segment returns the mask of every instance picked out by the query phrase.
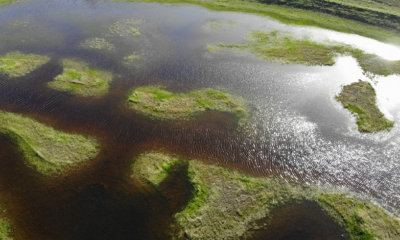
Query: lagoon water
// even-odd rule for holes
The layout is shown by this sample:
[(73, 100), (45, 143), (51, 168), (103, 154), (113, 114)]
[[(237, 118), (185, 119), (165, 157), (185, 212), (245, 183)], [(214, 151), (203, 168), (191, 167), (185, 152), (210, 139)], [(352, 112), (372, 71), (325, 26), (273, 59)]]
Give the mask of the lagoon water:
[[(184, 174), (185, 169), (178, 169), (158, 191), (151, 189), (142, 190), (136, 183), (127, 181), (133, 157), (148, 150), (161, 149), (193, 159), (199, 159), (259, 176), (271, 176), (307, 185), (312, 184), (346, 189), (392, 207), (396, 210), (400, 208), (400, 96), (397, 92), (400, 82), (397, 76), (374, 78), (373, 83), (378, 95), (378, 104), (387, 117), (396, 122), (392, 131), (373, 134), (362, 134), (357, 131), (354, 117), (333, 98), (340, 91), (342, 86), (362, 79), (369, 81), (352, 57), (339, 57), (336, 65), (329, 67), (312, 67), (264, 62), (246, 53), (234, 52), (214, 54), (207, 51), (206, 44), (227, 43), (246, 43), (245, 35), (252, 30), (277, 30), (290, 32), (296, 37), (306, 36), (318, 41), (333, 40), (350, 44), (389, 59), (400, 56), (398, 47), (386, 45), (363, 37), (314, 28), (286, 25), (265, 17), (239, 13), (215, 12), (198, 6), (142, 3), (73, 0), (63, 1), (36, 1), (23, 1), (0, 7), (0, 55), (13, 51), (51, 56), (50, 62), (23, 78), (13, 79), (0, 75), (0, 109), (29, 115), (60, 130), (91, 135), (99, 139), (102, 146), (101, 154), (86, 166), (65, 177), (46, 178), (23, 164), (22, 156), (6, 137), (0, 137), (0, 205), (7, 209), (7, 215), (15, 226), (15, 239), (163, 239), (176, 230), (172, 216), (188, 202), (191, 188)], [(187, 122), (167, 123), (153, 121), (123, 106), (129, 88), (149, 84), (163, 85), (173, 90), (186, 91), (206, 87), (217, 88), (244, 97), (254, 108), (251, 124), (244, 129), (238, 129), (236, 120), (228, 114), (208, 111)], [(47, 88), (46, 83), (62, 72), (60, 60), (66, 58), (77, 58), (89, 62), (93, 67), (110, 71), (115, 75), (109, 94), (101, 98), (82, 98)], [(111, 33), (109, 29), (115, 22), (132, 19), (139, 22), (140, 36), (121, 36)], [(115, 46), (115, 50), (85, 48), (82, 44), (90, 38), (104, 38)], [(141, 55), (142, 59), (128, 65), (123, 63), (123, 57), (133, 54)], [(209, 25), (218, 22), (224, 26), (214, 31)]]

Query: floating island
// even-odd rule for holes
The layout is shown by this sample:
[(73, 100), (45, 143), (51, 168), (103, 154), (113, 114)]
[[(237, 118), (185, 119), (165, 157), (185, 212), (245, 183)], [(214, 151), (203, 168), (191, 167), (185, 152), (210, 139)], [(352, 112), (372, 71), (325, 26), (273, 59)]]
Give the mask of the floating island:
[(18, 52), (11, 52), (4, 55), (0, 55), (0, 73), (4, 73), (6, 75), (10, 77), (21, 77), (25, 76), (36, 69), (45, 64), (51, 59), (46, 56), (37, 55), (33, 54), (25, 54)]
[(63, 73), (59, 75), (52, 81), (48, 83), (49, 87), (56, 90), (69, 92), (73, 94), (79, 95), (85, 97), (99, 97), (104, 95), (108, 93), (109, 85), (113, 80), (113, 76), (110, 72), (102, 71), (89, 67), (87, 63), (81, 61), (77, 61), (69, 59), (62, 60), (63, 69)]
[(76, 134), (67, 133), (53, 129), (53, 128), (44, 124), (40, 123), (32, 118), (9, 112), (0, 111), (0, 133), (8, 136), (20, 149), (24, 155), (27, 164), (35, 169), (39, 172), (45, 175), (50, 176), (55, 173), (65, 171), (69, 167), (85, 162), (96, 157), (99, 152), (99, 144), (96, 139)]
[(379, 109), (376, 104), (376, 94), (374, 89), (370, 83), (363, 81), (359, 80), (358, 82), (353, 83), (349, 85), (343, 86), (343, 88), (339, 95), (336, 96), (336, 99), (341, 102), (344, 107), (350, 111), (356, 116), (357, 120), (358, 130), (361, 132), (366, 132), (371, 133), (380, 131), (385, 130), (390, 130), (394, 126), (394, 122), (387, 119)]
[(231, 113), (238, 117), (240, 122), (248, 118), (250, 113), (249, 107), (243, 98), (231, 95), (218, 90), (208, 88), (185, 93), (178, 93), (169, 91), (161, 86), (146, 86), (142, 87), (133, 88), (128, 95), (127, 101), (130, 108), (134, 109), (143, 114), (161, 120), (187, 119), (195, 114), (208, 110), (212, 110)]
[(177, 164), (188, 164), (188, 178), (193, 187), (192, 197), (188, 204), (174, 217), (183, 233), (191, 239), (237, 239), (244, 234), (255, 221), (270, 216), (271, 211), (279, 206), (305, 200), (314, 201), (324, 210), (341, 226), (348, 232), (352, 239), (391, 239), (400, 238), (400, 224), (398, 220), (386, 213), (383, 209), (367, 200), (356, 197), (347, 193), (313, 187), (304, 187), (287, 183), (273, 178), (254, 177), (218, 166), (206, 164), (196, 160), (187, 160), (159, 152), (150, 152), (139, 155), (133, 164), (132, 177), (141, 178), (156, 187), (160, 184)]

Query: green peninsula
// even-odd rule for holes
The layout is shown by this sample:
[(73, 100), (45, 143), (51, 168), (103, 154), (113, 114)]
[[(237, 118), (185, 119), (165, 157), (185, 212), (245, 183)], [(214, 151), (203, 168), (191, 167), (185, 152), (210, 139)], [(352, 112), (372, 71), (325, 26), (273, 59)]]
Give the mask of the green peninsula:
[(367, 132), (371, 133), (380, 131), (385, 130), (389, 130), (393, 127), (394, 123), (391, 121), (385, 118), (383, 114), (379, 109), (376, 104), (376, 94), (373, 88), (370, 83), (360, 80), (360, 81), (344, 86), (340, 94), (336, 96), (336, 99), (342, 103), (345, 108), (352, 112), (352, 114), (356, 116), (358, 128), (360, 132)]
[[(187, 164), (189, 180), (193, 187), (192, 197), (188, 204), (174, 216), (182, 232), (190, 239), (239, 239), (250, 227), (257, 220), (267, 217), (274, 219), (271, 213), (276, 207), (301, 201), (305, 199), (316, 202), (340, 225), (349, 233), (352, 239), (396, 239), (400, 237), (400, 222), (393, 217), (389, 215), (381, 208), (367, 200), (353, 196), (348, 193), (340, 193), (334, 190), (323, 189), (316, 187), (304, 187), (287, 183), (283, 181), (269, 177), (262, 178), (254, 177), (218, 166), (206, 164), (196, 160), (187, 161), (179, 158), (157, 152), (141, 154), (134, 164), (135, 177), (143, 178), (151, 183), (155, 178), (157, 183), (152, 185), (157, 186), (167, 175), (175, 164)], [(144, 172), (138, 174), (139, 170)]]
[(54, 173), (66, 170), (68, 166), (73, 166), (91, 159), (97, 156), (99, 152), (99, 143), (93, 138), (83, 136), (75, 134), (71, 134), (58, 131), (49, 126), (44, 125), (29, 117), (13, 113), (0, 111), (0, 133), (4, 134), (10, 137), (13, 142), (18, 145), (23, 154), (28, 165), (34, 168), (41, 173), (49, 176)]
[(249, 116), (249, 108), (243, 98), (234, 96), (217, 90), (207, 88), (186, 93), (179, 93), (171, 92), (160, 86), (145, 86), (132, 89), (128, 95), (127, 101), (130, 108), (137, 110), (139, 112), (157, 119), (166, 120), (181, 119), (185, 119), (197, 113), (208, 110), (213, 110), (231, 113), (237, 116), (241, 120), (243, 120)]
[(311, 66), (330, 66), (334, 64), (336, 56), (351, 56), (356, 59), (365, 73), (370, 73), (374, 75), (380, 75), (387, 76), (393, 74), (400, 74), (400, 61), (389, 61), (375, 55), (366, 53), (349, 45), (332, 42), (328, 42), (320, 43), (311, 41), (307, 38), (297, 39), (287, 34), (278, 31), (266, 32), (257, 30), (249, 33), (246, 37), (249, 42), (245, 44), (226, 44), (222, 43), (215, 45), (207, 45), (207, 51), (214, 53), (220, 53), (225, 49), (235, 49), (246, 50), (263, 60), (273, 62), (278, 62), (284, 64), (301, 64)]
[(25, 54), (18, 52), (11, 52), (4, 55), (0, 55), (0, 73), (4, 73), (10, 77), (22, 77), (33, 71), (43, 65), (47, 63), (50, 59), (50, 57), (31, 54)]
[(62, 74), (58, 75), (54, 80), (48, 83), (48, 86), (53, 89), (61, 91), (65, 91), (85, 97), (99, 97), (104, 95), (108, 93), (109, 85), (113, 78), (112, 74), (109, 72), (97, 70), (89, 67), (87, 63), (80, 61), (66, 59), (62, 61), (62, 63), (64, 69)]
[(11, 4), (12, 3), (17, 1), (21, 1), (19, 0), (0, 0), (0, 6), (3, 5)]

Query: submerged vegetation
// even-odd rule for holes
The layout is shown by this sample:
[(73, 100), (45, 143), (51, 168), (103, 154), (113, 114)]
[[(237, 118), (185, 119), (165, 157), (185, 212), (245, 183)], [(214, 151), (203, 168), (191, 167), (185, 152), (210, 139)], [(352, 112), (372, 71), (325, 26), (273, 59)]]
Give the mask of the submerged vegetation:
[[(170, 3), (186, 3), (199, 5), (213, 10), (222, 11), (233, 11), (260, 14), (268, 16), (289, 24), (316, 26), (341, 32), (352, 33), (389, 43), (400, 43), (400, 38), (399, 34), (400, 28), (400, 22), (396, 22), (392, 21), (393, 14), (386, 14), (385, 12), (369, 11), (367, 7), (361, 9), (352, 7), (351, 4), (340, 4), (338, 9), (330, 4), (334, 1), (326, 0), (319, 1), (289, 0), (246, 0), (242, 1), (232, 0), (111, 0), (115, 1), (147, 2)], [(394, 26), (389, 29), (385, 29), (381, 26)], [(389, 9), (394, 9), (388, 4), (383, 4)], [(351, 16), (354, 20), (342, 18), (343, 17)], [(338, 2), (346, 3), (346, 1), (334, 0)], [(323, 5), (331, 7), (323, 9)], [(340, 8), (342, 6), (346, 7), (344, 10)], [(312, 10), (322, 11), (317, 12)], [(322, 6), (317, 8), (320, 4)]]
[(111, 34), (116, 34), (122, 37), (133, 36), (140, 36), (141, 34), (139, 30), (139, 28), (134, 28), (133, 26), (140, 24), (140, 22), (133, 19), (129, 19), (127, 20), (121, 20), (115, 23), (114, 24), (114, 25), (109, 28)]
[(23, 154), (28, 165), (34, 168), (38, 171), (46, 175), (50, 175), (58, 171), (62, 171), (69, 167), (94, 158), (99, 152), (99, 145), (95, 139), (75, 134), (70, 134), (55, 130), (51, 127), (44, 125), (29, 117), (21, 116), (23, 115), (7, 112), (0, 112), (0, 133), (4, 134), (10, 137), (13, 142), (18, 145)]
[(90, 97), (93, 96), (98, 97), (103, 95), (107, 93), (109, 88), (109, 83), (114, 79), (111, 73), (94, 69), (89, 67), (87, 63), (68, 59), (61, 61), (64, 69), (62, 74), (57, 76), (53, 81), (48, 83), (48, 87), (61, 91), (65, 91), (69, 92), (86, 97)]
[(384, 130), (389, 130), (393, 127), (394, 123), (391, 121), (385, 118), (381, 111), (379, 109), (376, 104), (376, 94), (373, 88), (370, 83), (361, 80), (359, 81), (343, 87), (342, 92), (335, 98), (343, 104), (343, 106), (353, 113), (356, 116), (358, 128), (360, 132), (376, 132)]
[[(205, 164), (196, 160), (187, 161), (158, 152), (140, 154), (134, 165), (134, 176), (143, 178), (157, 186), (167, 175), (176, 164), (187, 164), (189, 180), (193, 187), (192, 197), (188, 204), (174, 216), (180, 228), (189, 239), (238, 239), (258, 220), (266, 217), (271, 218), (271, 213), (276, 207), (301, 201), (305, 199), (316, 202), (348, 232), (352, 239), (396, 239), (400, 237), (399, 222), (379, 207), (364, 199), (360, 199), (347, 194), (314, 187), (304, 188), (298, 185), (294, 185), (272, 178), (258, 178), (217, 166)], [(136, 172), (140, 169), (144, 169), (142, 173)]]
[(213, 89), (203, 89), (186, 93), (177, 93), (171, 92), (160, 86), (145, 86), (132, 89), (129, 94), (127, 100), (130, 107), (142, 113), (158, 119), (167, 120), (177, 119), (181, 118), (185, 119), (197, 113), (208, 110), (213, 110), (232, 113), (242, 120), (246, 119), (249, 115), (249, 109), (244, 99), (240, 97), (235, 97), (229, 94)]
[(112, 51), (110, 50), (115, 50), (115, 46), (109, 42), (102, 38), (91, 38), (93, 39), (88, 39), (81, 45), (84, 47), (92, 48), (97, 49), (104, 49)]
[(50, 59), (50, 57), (31, 54), (25, 54), (18, 52), (11, 52), (5, 55), (0, 55), (0, 72), (4, 73), (10, 77), (20, 77), (24, 76), (33, 71), (39, 67), (47, 63)]
[(171, 156), (160, 153), (154, 152), (149, 152), (151, 153), (146, 153), (139, 156), (135, 161), (132, 168), (133, 169), (133, 173), (132, 177), (141, 178), (147, 181), (156, 186), (158, 186), (168, 175), (174, 166), (179, 163), (179, 159)]
[(230, 28), (238, 26), (236, 25), (238, 24), (234, 21), (215, 21), (215, 20), (209, 22), (203, 26), (205, 30), (213, 32), (218, 32), (222, 30), (226, 30)]
[(381, 75), (385, 76), (393, 74), (400, 74), (400, 61), (389, 61), (381, 58), (373, 54), (368, 54), (361, 50), (355, 48), (349, 45), (332, 42), (319, 43), (311, 41), (307, 38), (297, 39), (278, 31), (266, 32), (256, 30), (249, 33), (246, 37), (250, 42), (246, 44), (225, 44), (221, 43), (216, 45), (207, 45), (207, 50), (213, 53), (219, 53), (224, 49), (234, 49), (247, 50), (259, 58), (266, 61), (277, 62), (285, 64), (301, 64), (313, 66), (321, 65), (328, 66), (335, 64), (335, 57), (342, 55), (350, 55), (357, 59), (361, 67), (365, 73), (370, 73), (374, 75)]

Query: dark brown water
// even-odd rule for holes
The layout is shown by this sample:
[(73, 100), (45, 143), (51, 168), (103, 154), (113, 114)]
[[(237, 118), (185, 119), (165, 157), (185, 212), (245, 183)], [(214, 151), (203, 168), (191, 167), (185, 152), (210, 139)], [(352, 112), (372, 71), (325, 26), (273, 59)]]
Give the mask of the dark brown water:
[[(374, 197), (397, 208), (400, 200), (399, 149), (400, 140), (397, 128), (389, 134), (362, 136), (355, 132), (350, 114), (339, 108), (332, 99), (341, 84), (356, 80), (359, 69), (350, 58), (342, 60), (344, 64), (333, 67), (284, 66), (260, 61), (250, 56), (230, 55), (212, 55), (206, 51), (205, 45), (221, 42), (244, 42), (243, 37), (249, 30), (261, 28), (265, 30), (281, 29), (302, 31), (267, 19), (238, 13), (215, 13), (199, 7), (140, 3), (72, 1), (41, 1), (25, 2), (0, 7), (0, 54), (17, 50), (27, 53), (43, 54), (52, 57), (50, 62), (23, 78), (13, 79), (0, 75), (0, 109), (28, 115), (59, 130), (79, 133), (96, 137), (101, 142), (101, 153), (97, 158), (72, 170), (68, 176), (46, 178), (25, 165), (21, 153), (5, 136), (0, 136), (0, 202), (15, 227), (15, 239), (168, 239), (171, 234), (178, 234), (178, 228), (172, 216), (189, 202), (191, 189), (184, 166), (178, 166), (173, 172), (157, 189), (143, 182), (137, 182), (128, 177), (133, 157), (146, 151), (162, 149), (167, 152), (222, 165), (258, 176), (272, 176), (299, 183), (317, 183), (343, 187)], [(253, 124), (246, 130), (238, 130), (237, 119), (228, 114), (211, 111), (198, 115), (190, 121), (169, 123), (152, 121), (125, 107), (125, 96), (129, 88), (149, 84), (161, 84), (175, 91), (187, 91), (203, 87), (219, 87), (245, 98), (255, 106)], [(275, 213), (277, 221), (265, 223), (277, 230), (253, 234), (255, 239), (263, 239), (264, 234), (277, 237), (268, 239), (337, 239), (339, 231), (321, 231), (321, 229), (338, 229), (334, 222), (330, 220), (311, 202), (284, 207)], [(49, 89), (46, 84), (63, 71), (59, 59), (74, 57), (87, 61), (94, 67), (113, 72), (114, 79), (108, 95), (98, 99), (87, 99)], [(109, 35), (108, 27), (122, 18), (140, 20), (141, 37), (127, 39)], [(92, 37), (112, 38), (116, 51), (86, 49), (79, 46), (85, 40)], [(206, 32), (202, 25), (213, 20), (234, 20), (239, 23), (236, 28), (216, 33)], [(137, 66), (124, 66), (121, 62), (123, 57), (134, 52), (144, 55), (144, 60)], [(396, 108), (391, 109), (397, 122)]]

